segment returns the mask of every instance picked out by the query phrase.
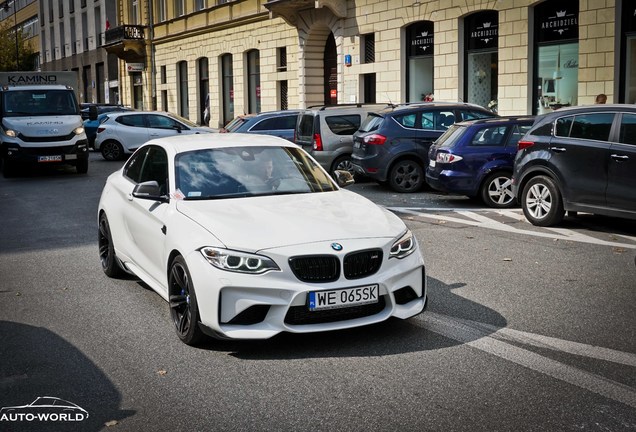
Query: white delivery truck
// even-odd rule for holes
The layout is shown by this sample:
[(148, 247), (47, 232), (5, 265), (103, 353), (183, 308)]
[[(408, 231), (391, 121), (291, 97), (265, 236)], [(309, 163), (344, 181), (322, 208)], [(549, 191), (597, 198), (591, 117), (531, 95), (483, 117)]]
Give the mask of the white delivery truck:
[(88, 145), (76, 93), (78, 81), (76, 72), (71, 71), (55, 72), (0, 72), (0, 156), (2, 163), (4, 176), (9, 177), (15, 175), (19, 167), (28, 164), (65, 164), (75, 166), (78, 173), (86, 173), (88, 169)]

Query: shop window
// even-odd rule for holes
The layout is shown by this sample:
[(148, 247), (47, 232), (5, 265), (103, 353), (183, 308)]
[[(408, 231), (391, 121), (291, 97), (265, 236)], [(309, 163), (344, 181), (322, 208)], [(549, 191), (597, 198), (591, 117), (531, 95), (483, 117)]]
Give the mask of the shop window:
[(233, 58), (231, 54), (225, 54), (220, 57), (221, 68), (221, 84), (222, 106), (222, 111), (223, 115), (222, 122), (225, 125), (234, 118), (234, 99), (233, 76), (233, 66), (232, 64)]
[(405, 33), (405, 40), (408, 66), (406, 73), (407, 92), (406, 99), (407, 102), (414, 102), (426, 100), (432, 100), (434, 92), (433, 82), (434, 52), (434, 46), (433, 21), (419, 21), (407, 27)]
[(466, 49), (464, 59), (464, 72), (464, 100), (485, 107), (497, 107), (498, 77), (498, 11), (482, 11), (467, 16), (464, 20), (464, 45)]
[(189, 112), (188, 89), (188, 78), (187, 61), (182, 61), (177, 63), (177, 78), (179, 85), (178, 89), (179, 89), (178, 95), (179, 99), (178, 114), (185, 118), (189, 118)]
[(258, 50), (251, 50), (246, 53), (247, 65), (247, 82), (248, 86), (247, 90), (248, 100), (248, 109), (249, 113), (259, 113), (261, 109), (261, 97), (260, 74), (260, 58)]

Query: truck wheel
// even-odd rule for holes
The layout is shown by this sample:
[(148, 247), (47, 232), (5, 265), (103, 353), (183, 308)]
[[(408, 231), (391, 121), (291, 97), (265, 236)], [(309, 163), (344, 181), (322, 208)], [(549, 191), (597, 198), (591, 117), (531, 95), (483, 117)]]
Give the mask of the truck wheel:
[(101, 151), (102, 155), (106, 160), (111, 161), (115, 161), (119, 160), (123, 158), (124, 152), (122, 145), (118, 142), (113, 140), (109, 140), (102, 143), (101, 147)]
[(3, 177), (6, 178), (10, 178), (15, 176), (17, 172), (16, 164), (8, 159), (6, 156), (2, 161), (2, 165)]
[(411, 159), (397, 161), (391, 169), (389, 176), (389, 185), (394, 191), (402, 193), (416, 192), (423, 186), (424, 180), (424, 172), (418, 161)]
[(86, 174), (88, 170), (88, 159), (78, 159), (76, 165), (76, 170), (78, 174)]

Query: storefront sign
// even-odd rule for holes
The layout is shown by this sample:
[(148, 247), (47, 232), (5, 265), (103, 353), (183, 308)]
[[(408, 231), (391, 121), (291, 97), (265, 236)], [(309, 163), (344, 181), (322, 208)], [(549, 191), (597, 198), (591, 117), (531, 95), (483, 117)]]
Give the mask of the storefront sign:
[(126, 63), (126, 67), (128, 72), (143, 72), (144, 70), (144, 63)]
[(433, 22), (427, 21), (423, 21), (414, 24), (408, 27), (407, 32), (408, 54), (410, 56), (433, 55), (434, 51)]
[(568, 0), (557, 2), (545, 2), (536, 8), (538, 23), (538, 42), (561, 41), (571, 39), (578, 39), (578, 24), (579, 4), (579, 0)]
[(498, 11), (485, 11), (470, 15), (465, 21), (467, 32), (467, 46), (469, 50), (478, 49), (486, 49), (490, 48), (495, 49), (498, 47)]

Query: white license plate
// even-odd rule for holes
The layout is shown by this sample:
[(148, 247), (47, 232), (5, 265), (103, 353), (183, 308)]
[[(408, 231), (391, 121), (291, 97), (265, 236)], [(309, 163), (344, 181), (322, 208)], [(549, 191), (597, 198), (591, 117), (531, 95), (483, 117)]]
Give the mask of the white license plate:
[(310, 311), (340, 308), (368, 304), (377, 303), (379, 298), (379, 286), (376, 284), (372, 285), (344, 289), (325, 291), (317, 291), (309, 293), (309, 307)]
[(429, 165), (432, 169), (433, 168), (436, 166), (436, 161), (434, 160), (429, 160)]
[(62, 159), (62, 155), (55, 155), (51, 156), (39, 156), (38, 158), (38, 162), (60, 162), (64, 159)]
[(353, 145), (353, 148), (356, 149), (360, 148), (361, 144), (359, 143), (361, 142), (355, 141)]

